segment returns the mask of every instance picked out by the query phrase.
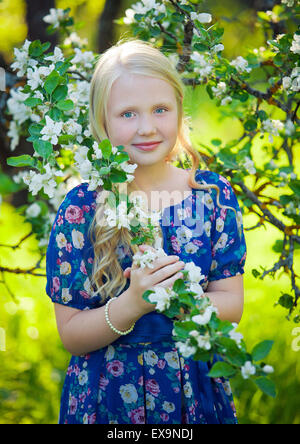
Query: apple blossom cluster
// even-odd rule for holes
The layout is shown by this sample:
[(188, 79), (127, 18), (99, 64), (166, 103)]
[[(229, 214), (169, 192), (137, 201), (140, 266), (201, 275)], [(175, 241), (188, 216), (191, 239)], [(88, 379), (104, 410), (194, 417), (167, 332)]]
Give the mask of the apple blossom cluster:
[(246, 156), (243, 161), (242, 164), (245, 169), (250, 173), (248, 174), (255, 174), (256, 172), (256, 170), (254, 166), (254, 162), (247, 156)]
[(296, 34), (296, 32), (293, 37), (292, 45), (291, 46), (290, 51), (294, 53), (295, 54), (300, 54), (300, 34)]
[(43, 19), (44, 21), (45, 22), (53, 26), (53, 28), (58, 28), (62, 22), (68, 18), (68, 12), (64, 11), (66, 10), (60, 9), (50, 8), (50, 14), (46, 15)]
[(300, 90), (300, 67), (295, 67), (292, 71), (290, 75), (291, 76), (284, 76), (282, 80), (282, 85), (284, 89), (288, 92), (299, 92)]
[(265, 132), (269, 134), (269, 139), (270, 143), (273, 143), (274, 139), (273, 140), (273, 136), (279, 136), (279, 131), (283, 131), (284, 129), (284, 123), (279, 120), (271, 119), (267, 119), (263, 121), (262, 120), (262, 124), (261, 129)]
[(296, 1), (296, 2), (300, 0), (282, 0), (281, 1), (282, 3), (287, 5), (289, 7), (293, 7), (295, 2)]

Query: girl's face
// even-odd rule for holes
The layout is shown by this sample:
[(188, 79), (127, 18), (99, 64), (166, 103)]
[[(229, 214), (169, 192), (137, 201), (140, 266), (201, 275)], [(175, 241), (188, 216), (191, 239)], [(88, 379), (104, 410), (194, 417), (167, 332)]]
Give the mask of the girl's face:
[[(173, 149), (177, 139), (178, 129), (178, 115), (177, 104), (174, 89), (170, 84), (163, 80), (148, 76), (124, 73), (113, 84), (109, 98), (108, 105), (108, 121), (106, 126), (109, 139), (114, 146), (123, 145), (132, 162), (141, 166), (146, 165), (150, 166), (156, 163), (161, 163), (165, 158)], [(149, 151), (143, 150), (136, 145), (150, 142), (160, 142), (153, 150)]]

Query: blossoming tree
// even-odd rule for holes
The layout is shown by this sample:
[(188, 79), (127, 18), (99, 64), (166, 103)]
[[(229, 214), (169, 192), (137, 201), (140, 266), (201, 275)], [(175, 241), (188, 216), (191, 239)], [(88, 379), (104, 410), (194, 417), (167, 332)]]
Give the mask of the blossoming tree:
[[(202, 11), (198, 3), (186, 0), (143, 0), (132, 5), (117, 23), (129, 25), (134, 35), (145, 40), (152, 39), (173, 62), (186, 85), (194, 87), (204, 84), (209, 97), (217, 100), (217, 106), (229, 110), (231, 115), (241, 122), (242, 136), (225, 144), (219, 139), (213, 139), (210, 146), (199, 143), (199, 150), (210, 169), (229, 177), (246, 211), (256, 214), (259, 222), (252, 229), (270, 224), (277, 228), (279, 237), (273, 248), (281, 256), (270, 270), (260, 265), (262, 271), (252, 270), (254, 276), (261, 279), (280, 271), (287, 273), (291, 280), (291, 292), (282, 294), (277, 302), (288, 309), (288, 315), (298, 322), (300, 318), (297, 308), (299, 292), (294, 264), (294, 251), (300, 244), (299, 230), (300, 182), (295, 172), (295, 148), (298, 138), (297, 132), (300, 79), (299, 55), (300, 51), (300, 31), (290, 32), (286, 28), (289, 18), (298, 15), (300, 7), (293, 0), (284, 0), (270, 11), (258, 11), (258, 22), (267, 37), (266, 48), (253, 49), (231, 61), (222, 56), (223, 46), (222, 42), (223, 30), (217, 22), (210, 26), (213, 16)], [(16, 70), (21, 84), (12, 89), (7, 105), (11, 151), (17, 147), (20, 135), (25, 135), (33, 147), (33, 155), (12, 156), (8, 161), (9, 165), (21, 168), (13, 180), (30, 191), (30, 201), (21, 208), (39, 242), (41, 257), (45, 254), (49, 233), (57, 210), (67, 191), (83, 179), (89, 181), (89, 190), (95, 190), (99, 184), (110, 190), (112, 174), (118, 178), (114, 182), (132, 181), (134, 171), (121, 147), (112, 147), (108, 141), (98, 144), (93, 140), (88, 123), (89, 86), (97, 55), (86, 49), (87, 42), (80, 39), (73, 29), (73, 22), (68, 10), (52, 9), (44, 19), (49, 25), (49, 33), (59, 29), (65, 37), (62, 44), (49, 53), (49, 44), (26, 40), (22, 47), (14, 51), (16, 57), (11, 67)], [(191, 310), (191, 324), (177, 325), (176, 333), (184, 342), (177, 342), (186, 357), (200, 349), (203, 360), (206, 352), (226, 350), (230, 360), (213, 369), (211, 376), (233, 376), (239, 367), (244, 378), (258, 376), (254, 382), (267, 393), (274, 396), (274, 388), (266, 375), (273, 370), (263, 362), (259, 366), (254, 362), (265, 359), (271, 349), (272, 341), (264, 341), (248, 353), (240, 335), (233, 325), (219, 322), (216, 311), (200, 293), (200, 276), (196, 266), (186, 264), (185, 275), (189, 280), (188, 292), (181, 279), (176, 283), (174, 290)], [(174, 303), (170, 305), (171, 295), (156, 289), (147, 293), (148, 300), (157, 302), (157, 308), (168, 314), (174, 314)], [(263, 168), (259, 168), (252, 157), (253, 145), (267, 134), (271, 144), (264, 147), (266, 160)], [(250, 81), (250, 76), (256, 70), (264, 70), (268, 87), (266, 93), (256, 89)], [(273, 198), (270, 185), (285, 188), (286, 194), (282, 193), (278, 199)], [(190, 301), (190, 293), (199, 295), (197, 308)], [(253, 185), (251, 189), (244, 184), (246, 176), (253, 176)], [(137, 258), (140, 264), (151, 263), (154, 257)], [(285, 116), (280, 120), (271, 117), (278, 109)], [(280, 21), (284, 33), (276, 34), (276, 25)], [(277, 159), (282, 159), (284, 153), (287, 163), (279, 166)], [(188, 159), (181, 159), (182, 166), (187, 167)], [(1, 272), (15, 272), (11, 269), (0, 268)], [(264, 105), (270, 105), (273, 110), (267, 112)], [(22, 270), (34, 274), (36, 270)]]

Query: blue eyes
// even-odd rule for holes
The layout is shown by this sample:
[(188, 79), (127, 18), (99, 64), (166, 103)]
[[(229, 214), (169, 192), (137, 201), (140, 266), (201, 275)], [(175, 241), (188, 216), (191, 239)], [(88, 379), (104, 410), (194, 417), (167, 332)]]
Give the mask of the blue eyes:
[[(131, 112), (126, 112), (122, 114), (121, 113), (121, 117), (130, 118), (130, 116), (128, 117), (126, 116), (133, 114), (133, 112), (129, 111)], [(156, 111), (159, 110), (167, 111), (167, 109), (162, 107), (161, 108), (157, 108)], [(164, 114), (160, 112), (160, 113), (157, 114)]]

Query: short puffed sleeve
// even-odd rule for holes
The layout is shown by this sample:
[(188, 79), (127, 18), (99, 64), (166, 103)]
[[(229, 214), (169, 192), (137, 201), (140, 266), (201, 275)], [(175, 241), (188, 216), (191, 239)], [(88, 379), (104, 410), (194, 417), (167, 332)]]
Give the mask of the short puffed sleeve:
[(217, 194), (216, 190), (213, 191), (214, 211), (211, 234), (211, 247), (212, 261), (208, 277), (208, 281), (212, 281), (234, 276), (244, 273), (244, 269), (247, 252), (246, 243), (244, 233), (242, 214), (237, 198), (229, 181), (225, 178), (217, 173), (213, 173), (216, 185), (220, 188), (219, 200), (220, 204), (235, 208), (236, 213), (231, 209), (223, 209), (218, 206), (216, 198)]
[(69, 191), (59, 208), (51, 230), (46, 255), (46, 273), (47, 277), (46, 292), (53, 302), (79, 309), (86, 309), (93, 308), (99, 305), (100, 296), (93, 296), (94, 290), (91, 286), (91, 276), (94, 257), (92, 245), (88, 234), (88, 230), (95, 210), (95, 196), (93, 192), (87, 190), (89, 184), (83, 183)]

